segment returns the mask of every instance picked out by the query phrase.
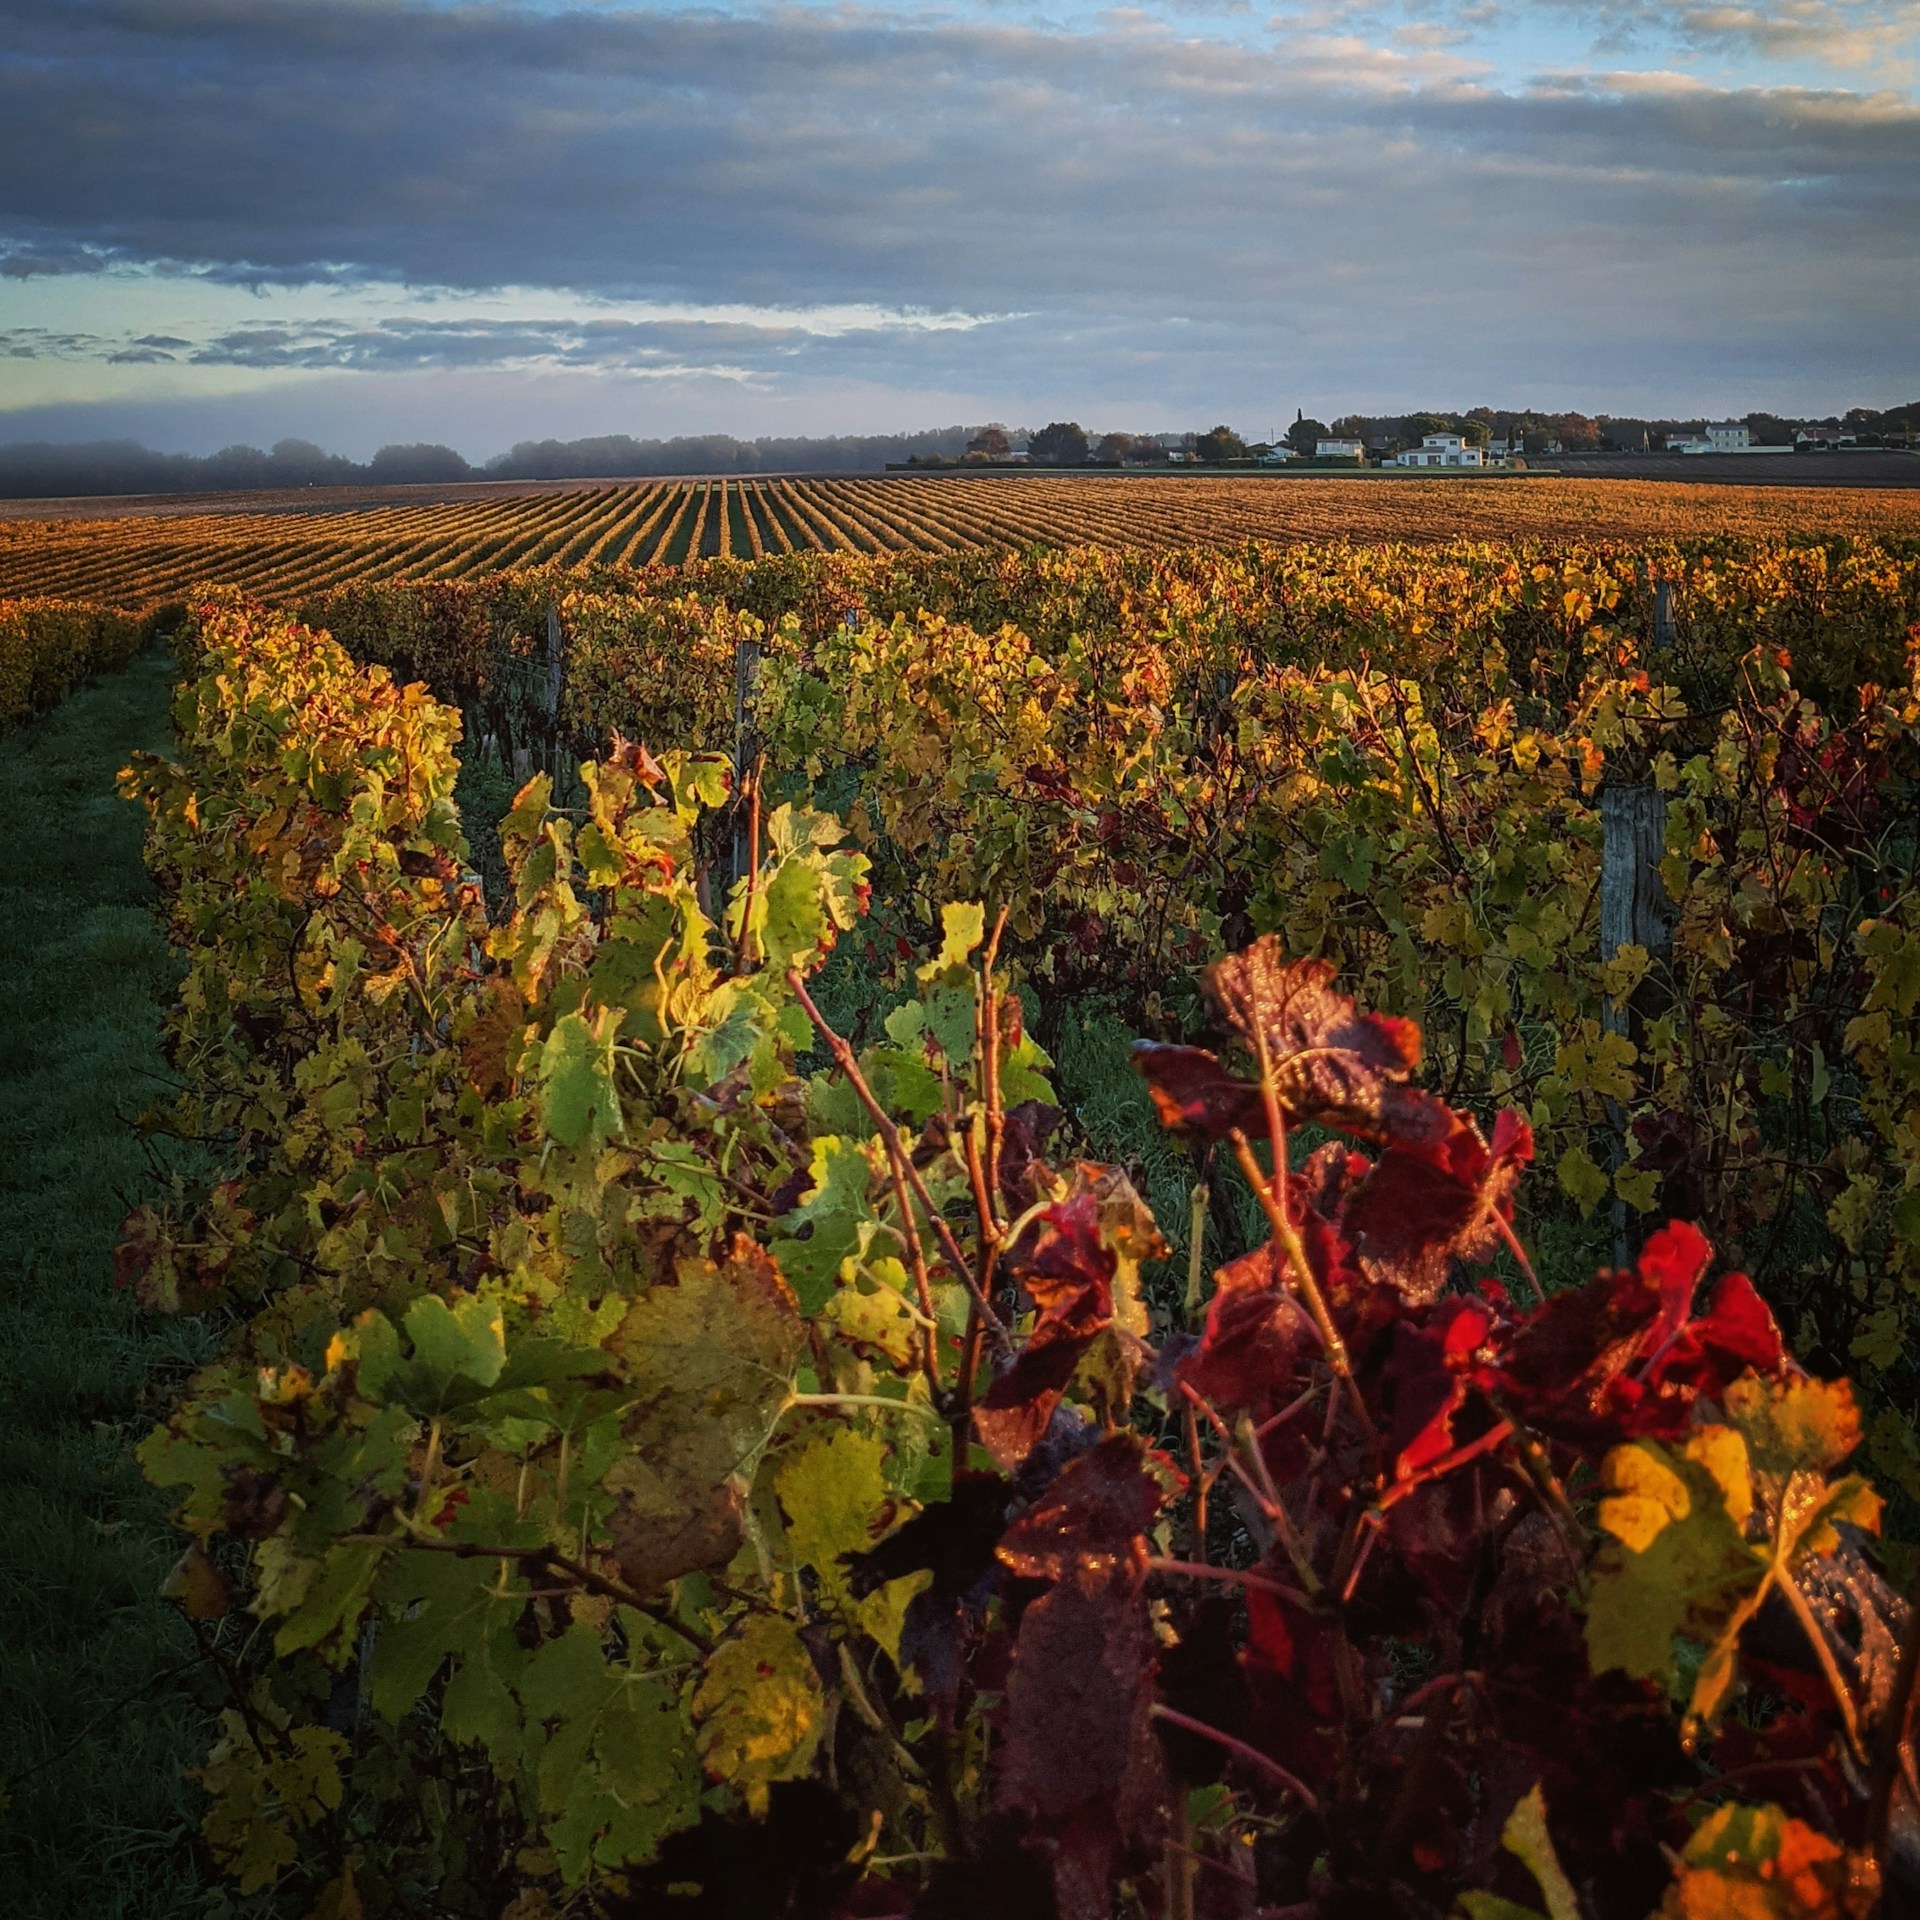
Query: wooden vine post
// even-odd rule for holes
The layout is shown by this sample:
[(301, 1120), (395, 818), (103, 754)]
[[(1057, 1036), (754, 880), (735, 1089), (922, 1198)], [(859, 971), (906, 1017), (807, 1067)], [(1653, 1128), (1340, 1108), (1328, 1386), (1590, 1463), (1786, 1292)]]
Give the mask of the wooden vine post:
[[(1642, 756), (1637, 754), (1606, 773), (1600, 795), (1603, 845), (1598, 956), (1603, 966), (1613, 961), (1623, 946), (1639, 946), (1656, 962), (1670, 951), (1670, 899), (1659, 869), (1665, 854), (1667, 802), (1648, 775)], [(1644, 984), (1617, 1006), (1612, 996), (1602, 994), (1602, 1029), (1643, 1046), (1647, 992)], [(1670, 652), (1673, 642), (1670, 581), (1655, 582), (1653, 648), (1658, 653)], [(1624, 1266), (1637, 1252), (1638, 1234), (1631, 1231), (1626, 1202), (1616, 1195), (1612, 1207), (1615, 1264)], [(1608, 1101), (1613, 1167), (1616, 1172), (1629, 1158), (1625, 1111), (1617, 1102)]]
[(548, 713), (558, 718), (561, 694), (564, 678), (565, 636), (557, 604), (550, 600), (546, 610), (546, 708)]
[(566, 657), (566, 636), (557, 604), (550, 599), (547, 604), (544, 661), (544, 678), (541, 684), (541, 706), (546, 719), (545, 741), (547, 769), (557, 788), (563, 785), (567, 777), (565, 745), (562, 712)]
[(762, 647), (758, 639), (746, 638), (737, 642), (735, 660), (734, 823), (731, 876), (737, 882), (749, 874), (753, 861), (749, 811), (746, 801), (749, 782), (756, 779), (760, 748), (757, 732), (753, 723), (753, 700), (761, 665)]

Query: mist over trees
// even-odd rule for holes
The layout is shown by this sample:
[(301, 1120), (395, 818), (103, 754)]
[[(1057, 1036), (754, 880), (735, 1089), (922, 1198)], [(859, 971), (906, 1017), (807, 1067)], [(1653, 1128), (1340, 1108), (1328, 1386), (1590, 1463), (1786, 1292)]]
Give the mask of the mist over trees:
[(392, 446), (381, 449), (368, 464), (357, 463), (301, 440), (284, 439), (268, 451), (239, 444), (207, 456), (158, 453), (130, 440), (68, 444), (22, 443), (0, 446), (0, 497), (18, 498), (128, 494), (219, 492), (442, 481), (473, 477), (473, 470), (457, 451), (443, 446)]
[[(870, 472), (910, 461), (958, 461), (967, 455), (1006, 458), (1016, 436), (998, 424), (885, 435), (636, 438), (626, 435), (524, 441), (477, 467), (452, 447), (428, 443), (385, 446), (363, 464), (303, 440), (283, 438), (269, 450), (239, 444), (205, 456), (162, 453), (130, 440), (0, 443), (0, 498), (200, 493), (501, 480), (617, 479), (715, 474)], [(1706, 418), (1660, 419), (1478, 407), (1455, 414), (1343, 415), (1330, 425), (1298, 417), (1283, 437), (1296, 451), (1311, 454), (1319, 437), (1359, 437), (1373, 449), (1417, 443), (1424, 432), (1458, 431), (1481, 443), (1492, 437), (1521, 443), (1533, 452), (1658, 449), (1670, 435), (1700, 432)], [(1180, 435), (1091, 434), (1072, 421), (1053, 423), (1030, 436), (1030, 456), (1037, 466), (1134, 465), (1163, 459)], [(1790, 446), (1800, 428), (1821, 426), (1865, 441), (1920, 432), (1920, 400), (1890, 409), (1853, 408), (1844, 415), (1800, 420), (1758, 412), (1743, 416), (1758, 443)], [(1241, 436), (1223, 424), (1204, 434), (1184, 436), (1184, 445), (1206, 462), (1237, 459), (1249, 451)]]
[(816, 472), (876, 470), (914, 455), (959, 458), (976, 428), (960, 426), (908, 434), (741, 439), (717, 435), (642, 440), (623, 435), (523, 442), (477, 467), (451, 447), (433, 444), (389, 445), (361, 464), (300, 440), (282, 439), (269, 452), (242, 444), (205, 456), (159, 453), (130, 440), (0, 445), (0, 498), (270, 490), (323, 486), (437, 484), (474, 480), (610, 478), (796, 471)]

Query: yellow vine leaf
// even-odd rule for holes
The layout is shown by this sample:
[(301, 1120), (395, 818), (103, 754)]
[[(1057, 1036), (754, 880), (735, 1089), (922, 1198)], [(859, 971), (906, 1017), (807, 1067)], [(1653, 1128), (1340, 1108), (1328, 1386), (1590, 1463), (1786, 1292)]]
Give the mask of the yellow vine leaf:
[(750, 1617), (741, 1630), (714, 1650), (694, 1700), (702, 1761), (709, 1776), (739, 1789), (753, 1815), (765, 1816), (771, 1784), (807, 1774), (821, 1733), (824, 1703), (812, 1660), (793, 1625), (783, 1617), (762, 1614)]
[(1878, 1875), (1870, 1856), (1851, 1852), (1776, 1806), (1728, 1805), (1717, 1809), (1694, 1831), (1656, 1920), (1863, 1920), (1877, 1905)]

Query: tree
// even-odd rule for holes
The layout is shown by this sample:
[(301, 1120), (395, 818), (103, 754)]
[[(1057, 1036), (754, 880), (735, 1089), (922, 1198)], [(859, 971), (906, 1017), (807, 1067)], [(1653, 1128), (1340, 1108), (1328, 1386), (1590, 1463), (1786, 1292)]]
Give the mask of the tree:
[(1095, 463), (1105, 465), (1121, 465), (1134, 449), (1136, 443), (1131, 435), (1121, 432), (1112, 432), (1102, 436), (1092, 456)]
[(404, 484), (441, 483), (468, 479), (473, 472), (467, 461), (456, 451), (443, 445), (430, 444), (387, 445), (377, 451), (369, 465), (368, 478), (376, 484)]
[(1559, 417), (1556, 423), (1557, 435), (1567, 451), (1593, 451), (1600, 447), (1602, 436), (1597, 420), (1571, 412)]
[(1314, 453), (1318, 441), (1327, 437), (1329, 431), (1324, 423), (1299, 416), (1287, 430), (1285, 436), (1286, 443), (1298, 454), (1309, 456)]
[(1242, 438), (1222, 423), (1199, 437), (1195, 444), (1195, 455), (1202, 464), (1217, 464), (1246, 457), (1246, 444)]
[(1485, 448), (1492, 440), (1492, 429), (1486, 421), (1470, 416), (1461, 422), (1459, 429), (1466, 444)]
[(1011, 442), (1004, 425), (992, 422), (966, 444), (966, 455), (969, 459), (1004, 460), (1011, 451)]
[(1089, 444), (1087, 434), (1077, 422), (1053, 422), (1032, 435), (1029, 444), (1029, 457), (1032, 464), (1053, 467), (1079, 466), (1086, 462)]

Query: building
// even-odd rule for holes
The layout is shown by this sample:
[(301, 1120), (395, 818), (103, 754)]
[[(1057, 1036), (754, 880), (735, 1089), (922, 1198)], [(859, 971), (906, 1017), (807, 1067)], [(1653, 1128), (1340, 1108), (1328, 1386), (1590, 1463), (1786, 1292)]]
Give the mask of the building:
[(1257, 464), (1264, 466), (1275, 466), (1282, 465), (1295, 458), (1296, 454), (1292, 448), (1284, 445), (1277, 445), (1260, 449), (1255, 456)]
[(1420, 447), (1403, 451), (1394, 457), (1394, 464), (1401, 467), (1428, 468), (1432, 467), (1477, 468), (1485, 465), (1483, 450), (1478, 445), (1468, 444), (1462, 435), (1444, 432), (1426, 434)]
[(1794, 450), (1788, 445), (1762, 445), (1754, 443), (1750, 429), (1742, 423), (1723, 422), (1709, 425), (1703, 435), (1667, 440), (1667, 451), (1693, 455), (1722, 454), (1784, 454)]
[(1342, 459), (1363, 460), (1365, 456), (1364, 442), (1357, 438), (1323, 438), (1316, 441), (1315, 457), (1322, 459)]

